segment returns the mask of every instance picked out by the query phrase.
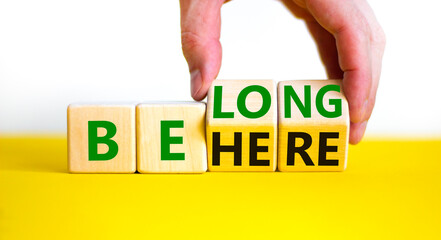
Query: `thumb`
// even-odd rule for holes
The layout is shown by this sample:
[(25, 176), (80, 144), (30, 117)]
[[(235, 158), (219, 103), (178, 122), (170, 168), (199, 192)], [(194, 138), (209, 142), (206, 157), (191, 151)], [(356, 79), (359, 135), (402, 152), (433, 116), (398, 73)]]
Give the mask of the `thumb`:
[(180, 0), (181, 12), (181, 39), (183, 52), (188, 64), (191, 77), (191, 95), (196, 100), (201, 100), (205, 97), (212, 82), (217, 76), (219, 72), (221, 64), (222, 52), (221, 46), (219, 41), (220, 35), (220, 10), (224, 1), (222, 0)]

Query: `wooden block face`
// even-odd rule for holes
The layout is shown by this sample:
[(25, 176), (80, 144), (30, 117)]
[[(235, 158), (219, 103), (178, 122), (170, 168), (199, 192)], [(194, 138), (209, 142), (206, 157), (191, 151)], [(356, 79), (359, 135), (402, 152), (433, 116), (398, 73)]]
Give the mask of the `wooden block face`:
[(215, 80), (212, 84), (208, 93), (207, 110), (207, 143), (208, 167), (209, 171), (275, 171), (276, 167), (277, 116), (277, 111), (275, 83), (271, 80)]
[(206, 172), (207, 168), (205, 133), (205, 118), (206, 104), (193, 102), (176, 102), (172, 103), (151, 103), (141, 104), (137, 106), (137, 145), (138, 159), (137, 168), (140, 173), (199, 173)]
[(342, 171), (346, 168), (349, 131), (349, 114), (347, 101), (343, 93), (342, 84), (342, 80), (312, 80), (310, 81), (283, 81), (278, 83), (279, 123), (278, 160), (278, 169), (281, 171)]
[(134, 173), (136, 170), (136, 138), (135, 115), (135, 104), (104, 104), (100, 105), (96, 104), (71, 104), (68, 108), (68, 145), (69, 171), (75, 173)]

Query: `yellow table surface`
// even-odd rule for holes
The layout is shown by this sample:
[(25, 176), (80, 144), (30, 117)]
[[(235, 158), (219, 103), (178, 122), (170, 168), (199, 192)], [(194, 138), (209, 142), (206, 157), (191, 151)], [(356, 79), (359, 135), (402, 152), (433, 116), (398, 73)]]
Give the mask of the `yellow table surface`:
[(43, 136), (23, 137), (0, 137), (0, 239), (110, 239), (157, 238), (224, 239), (290, 239), (294, 237), (320, 239), (441, 239), (441, 139), (423, 140), (399, 139), (366, 139), (360, 144), (349, 148), (348, 168), (344, 172), (290, 173), (231, 173), (175, 174), (67, 174), (66, 137)]

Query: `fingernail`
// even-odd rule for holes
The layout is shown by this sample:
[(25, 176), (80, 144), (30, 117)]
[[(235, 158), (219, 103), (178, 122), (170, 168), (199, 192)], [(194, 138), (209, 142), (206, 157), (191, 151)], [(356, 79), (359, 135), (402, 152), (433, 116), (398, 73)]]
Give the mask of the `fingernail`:
[(363, 135), (365, 131), (367, 126), (367, 121), (363, 121), (360, 125), (360, 129), (364, 130), (363, 131)]
[(361, 140), (365, 134), (367, 126), (367, 121), (364, 121), (360, 124), (359, 129), (359, 136), (360, 142)]
[(190, 75), (191, 77), (191, 94), (194, 98), (199, 91), (201, 86), (201, 79), (200, 72), (197, 68), (196, 70), (191, 71)]
[(361, 115), (362, 115), (361, 120), (365, 120), (366, 118), (367, 113), (368, 115), (368, 110), (369, 100), (365, 100), (365, 102), (363, 104), (362, 111), (363, 111)]
[(350, 142), (352, 144), (358, 144), (362, 139), (365, 133), (365, 132), (367, 125), (367, 121), (364, 121), (360, 123), (351, 123)]

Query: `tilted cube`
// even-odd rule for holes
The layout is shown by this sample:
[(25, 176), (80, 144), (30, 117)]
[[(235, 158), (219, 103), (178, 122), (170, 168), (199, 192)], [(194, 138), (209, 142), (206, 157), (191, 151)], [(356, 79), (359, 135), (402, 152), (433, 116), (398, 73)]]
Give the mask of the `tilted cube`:
[(276, 91), (274, 81), (270, 80), (215, 80), (212, 84), (208, 93), (207, 110), (207, 139), (208, 167), (209, 171), (275, 171), (276, 167), (277, 115)]
[(283, 81), (278, 83), (279, 123), (278, 162), (278, 169), (281, 171), (342, 171), (346, 168), (349, 131), (350, 124), (349, 119), (348, 104), (343, 92), (341, 80), (311, 80), (309, 81)]

